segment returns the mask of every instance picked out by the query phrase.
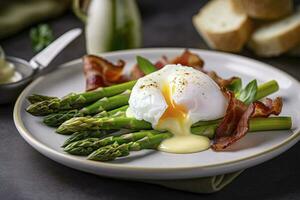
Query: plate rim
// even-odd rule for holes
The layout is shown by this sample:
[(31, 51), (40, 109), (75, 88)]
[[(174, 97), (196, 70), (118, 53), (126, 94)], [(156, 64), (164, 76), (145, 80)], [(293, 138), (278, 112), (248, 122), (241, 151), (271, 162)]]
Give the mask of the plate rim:
[[(40, 81), (45, 78), (45, 75), (39, 77), (29, 84), (22, 92), (19, 96), (15, 104), (13, 112), (13, 117), (15, 125), (18, 131), (23, 138), (35, 149), (47, 157), (63, 164), (63, 163), (47, 155), (49, 152), (60, 159), (66, 159), (76, 164), (80, 164), (87, 165), (90, 167), (104, 168), (108, 168), (111, 170), (118, 170), (150, 172), (179, 171), (183, 171), (187, 170), (213, 168), (217, 167), (234, 165), (238, 163), (260, 157), (265, 156), (274, 151), (278, 151), (282, 148), (286, 146), (292, 147), (288, 145), (292, 142), (296, 143), (300, 136), (300, 131), (294, 133), (283, 141), (277, 145), (271, 148), (256, 154), (242, 158), (216, 164), (212, 164), (200, 166), (174, 167), (161, 167), (163, 168), (151, 167), (123, 166), (117, 163), (98, 162), (94, 161), (80, 159), (76, 156), (71, 155), (62, 153), (55, 150), (49, 147), (41, 142), (37, 139), (26, 129), (22, 120), (21, 119), (21, 107), (22, 103), (25, 99), (25, 95)], [(211, 54), (219, 55), (228, 57), (233, 57), (233, 59), (240, 59), (255, 63), (263, 66), (264, 67), (285, 75), (287, 77), (294, 83), (296, 83), (300, 88), (300, 82), (296, 79), (287, 73), (268, 64), (258, 61), (257, 60), (239, 55), (229, 53), (198, 49), (192, 48), (188, 48), (191, 52), (195, 51), (201, 55), (201, 52)], [(165, 47), (163, 48), (144, 48), (128, 50), (125, 50), (103, 53), (99, 55), (104, 56), (115, 56), (124, 53), (129, 53), (134, 54), (143, 52), (148, 53), (159, 51), (182, 51), (187, 48), (169, 48)], [(60, 65), (60, 68), (48, 74), (51, 74), (63, 69), (61, 69), (81, 62), (80, 58), (78, 58)], [(262, 162), (256, 163), (258, 164)]]

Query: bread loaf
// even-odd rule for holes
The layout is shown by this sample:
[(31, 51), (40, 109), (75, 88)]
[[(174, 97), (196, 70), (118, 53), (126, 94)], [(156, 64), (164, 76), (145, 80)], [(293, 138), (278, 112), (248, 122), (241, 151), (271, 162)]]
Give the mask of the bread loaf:
[(193, 23), (198, 32), (200, 33), (206, 42), (211, 48), (224, 51), (235, 52), (239, 52), (243, 47), (246, 42), (249, 38), (252, 28), (252, 24), (250, 19), (245, 13), (242, 9), (238, 9), (233, 6), (233, 0), (212, 0), (204, 6), (199, 12), (198, 14), (193, 17)]
[(286, 52), (296, 46), (300, 43), (300, 8), (294, 14), (287, 17), (281, 20), (274, 22), (268, 24), (260, 27), (253, 33), (248, 44), (251, 49), (258, 55), (267, 57), (276, 56)]
[(233, 0), (236, 1), (240, 1), (240, 2), (244, 8), (244, 9), (250, 17), (258, 19), (269, 20), (278, 19), (283, 17), (291, 13), (293, 8), (293, 0)]

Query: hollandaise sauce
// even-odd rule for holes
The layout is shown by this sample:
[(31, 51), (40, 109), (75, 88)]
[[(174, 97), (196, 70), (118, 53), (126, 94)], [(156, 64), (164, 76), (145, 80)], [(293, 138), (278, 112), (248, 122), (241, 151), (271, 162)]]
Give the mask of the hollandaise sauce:
[(0, 84), (4, 84), (9, 83), (16, 82), (22, 79), (22, 75), (18, 72), (15, 69), (15, 67), (13, 63), (6, 61), (5, 56), (3, 51), (0, 46)]
[(161, 117), (156, 127), (155, 128), (159, 130), (167, 130), (174, 134), (173, 137), (165, 140), (161, 143), (158, 149), (161, 151), (172, 153), (192, 153), (207, 150), (210, 146), (210, 141), (207, 137), (201, 136), (193, 135), (190, 130), (191, 130), (192, 122), (189, 117), (187, 108), (185, 106), (176, 104), (172, 98), (172, 92), (174, 91), (174, 87), (170, 87), (169, 85), (165, 84), (162, 88), (162, 93), (168, 106), (164, 113)]

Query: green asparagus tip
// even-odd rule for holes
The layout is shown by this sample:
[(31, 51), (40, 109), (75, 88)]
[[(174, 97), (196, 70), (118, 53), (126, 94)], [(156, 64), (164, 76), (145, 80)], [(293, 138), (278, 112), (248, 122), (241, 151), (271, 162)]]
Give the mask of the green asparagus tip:
[(130, 151), (129, 149), (130, 143), (129, 144), (125, 144), (119, 145), (116, 141), (114, 144), (110, 145), (100, 148), (89, 155), (87, 159), (91, 160), (100, 161), (110, 161), (115, 159), (118, 157), (126, 156), (129, 155)]
[(46, 100), (29, 105), (26, 110), (29, 113), (36, 116), (42, 116), (50, 114), (58, 111), (60, 107), (60, 100), (57, 98), (52, 99)]
[(43, 101), (47, 100), (56, 99), (57, 99), (57, 97), (47, 96), (36, 94), (31, 94), (33, 95), (29, 95), (27, 98), (28, 101), (32, 104)]

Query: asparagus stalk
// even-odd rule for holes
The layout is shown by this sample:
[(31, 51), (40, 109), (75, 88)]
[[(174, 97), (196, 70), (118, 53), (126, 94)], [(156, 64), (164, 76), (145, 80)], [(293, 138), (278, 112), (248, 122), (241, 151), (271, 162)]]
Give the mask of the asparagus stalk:
[(35, 94), (33, 94), (29, 96), (28, 95), (27, 100), (32, 104), (43, 101), (48, 100), (54, 99), (58, 97), (47, 96)]
[[(137, 141), (133, 142), (118, 144), (120, 143), (116, 142), (110, 145), (99, 148), (88, 156), (88, 159), (92, 160), (101, 161), (108, 161), (116, 159), (117, 157), (121, 157), (129, 155), (130, 151), (138, 151), (144, 149), (156, 149), (161, 142), (165, 139), (172, 137), (172, 134), (167, 132), (151, 136), (147, 136)], [(284, 129), (289, 129), (291, 126), (291, 117), (276, 117), (276, 119), (272, 118), (259, 118), (251, 119), (250, 124), (250, 131), (272, 130), (277, 129), (279, 130)], [(279, 125), (277, 124), (274, 128), (274, 123), (279, 123)], [(268, 124), (265, 126), (260, 126), (263, 124)], [(206, 125), (209, 126), (214, 126), (212, 125)]]
[(128, 105), (124, 105), (126, 106), (123, 106), (119, 108), (109, 111), (103, 111), (93, 116), (98, 118), (109, 117), (114, 117), (125, 116), (126, 114), (126, 110), (127, 110), (129, 106)]
[(110, 136), (102, 139), (100, 138), (89, 138), (73, 142), (67, 145), (63, 150), (67, 152), (74, 155), (80, 155), (85, 156), (83, 155), (88, 155), (93, 152), (93, 151), (105, 146), (112, 144), (116, 142), (119, 144), (128, 143), (130, 142), (139, 140), (147, 136), (151, 136), (159, 134), (161, 134), (161, 132), (153, 130), (148, 130), (150, 131), (143, 131), (125, 134), (120, 136)]
[(171, 133), (165, 132), (167, 133), (163, 133), (151, 136), (146, 136), (139, 140), (138, 141), (120, 144), (117, 143), (119, 142), (116, 142), (110, 145), (102, 147), (91, 153), (88, 157), (89, 160), (104, 161), (114, 160), (115, 158), (129, 155), (130, 151), (138, 151), (144, 149), (156, 149), (161, 142), (166, 139), (172, 137)]
[[(125, 143), (132, 142), (136, 141), (144, 137), (149, 136), (166, 133), (167, 132), (160, 132), (153, 130), (149, 130), (147, 131), (143, 131), (127, 134), (120, 136), (113, 136), (101, 139), (102, 138), (89, 138), (82, 140), (76, 141), (68, 144), (64, 149), (67, 153), (78, 155), (88, 155), (93, 151), (104, 146), (112, 144), (116, 142), (120, 145)], [(249, 132), (261, 131), (278, 130), (283, 130), (290, 129), (292, 124), (290, 117), (272, 117), (270, 118), (254, 118), (250, 120), (249, 128)], [(211, 139), (214, 137), (215, 131), (218, 125), (218, 124), (215, 120), (215, 123), (210, 124), (206, 124), (196, 127), (192, 127), (191, 130), (192, 134), (198, 135), (205, 136)]]
[[(76, 132), (71, 135), (64, 143), (61, 147), (65, 147), (72, 143), (86, 139), (91, 138), (97, 138), (101, 141), (101, 137), (114, 132), (118, 130), (99, 130), (97, 131), (88, 131)], [(213, 138), (217, 125), (213, 124), (209, 125), (203, 125), (198, 127), (194, 127), (190, 129), (193, 134), (205, 136), (211, 139)], [(151, 131), (151, 130), (147, 130), (148, 132)], [(71, 145), (74, 146), (78, 146), (76, 145)], [(155, 132), (155, 130), (152, 130), (153, 131)]]
[(82, 117), (76, 117), (69, 120), (68, 120), (58, 127), (56, 131), (58, 133), (67, 135), (71, 134), (75, 132), (84, 131), (100, 130), (121, 129), (142, 130), (147, 130), (152, 129), (152, 125), (148, 122), (142, 120), (138, 120), (134, 118), (122, 117), (117, 117), (113, 118), (109, 117), (104, 118)]
[(63, 123), (64, 122), (74, 117), (78, 117), (85, 116), (79, 110), (75, 109), (74, 110), (66, 111), (61, 111), (57, 113), (53, 113), (48, 115), (44, 117), (43, 122), (45, 124), (52, 127), (57, 127)]
[[(64, 123), (60, 125), (56, 131), (58, 133), (67, 135), (71, 134), (75, 132), (88, 131), (98, 130), (121, 129), (141, 130), (145, 130), (152, 129), (152, 124), (143, 120), (138, 120), (134, 118), (129, 118), (125, 116), (120, 116), (114, 117), (110, 117), (97, 118), (93, 117), (75, 117), (71, 119), (64, 122)], [(221, 121), (219, 120), (214, 120), (210, 121), (200, 121), (194, 124), (193, 127), (200, 126), (209, 125), (213, 125), (217, 124)]]
[(220, 123), (222, 119), (218, 119), (216, 120), (204, 121), (200, 121), (193, 124), (192, 127), (206, 126), (209, 125), (219, 124)]
[[(116, 142), (120, 144), (136, 141), (145, 137), (163, 133), (155, 130), (145, 130), (126, 134), (119, 136), (111, 136), (104, 138), (99, 138), (100, 134), (97, 132), (90, 132), (93, 134), (88, 135), (88, 132), (82, 132), (86, 138), (82, 139), (81, 133), (74, 133), (76, 137), (72, 137), (67, 140), (63, 146), (65, 151), (71, 154), (78, 155), (87, 155), (91, 153), (95, 150), (101, 147), (112, 144)], [(199, 127), (193, 127), (191, 130), (192, 133), (198, 135), (205, 136), (211, 139), (213, 138), (217, 125), (204, 125)]]
[(249, 124), (249, 132), (263, 131), (278, 130), (288, 130), (292, 128), (292, 119), (291, 117), (283, 116), (281, 116), (279, 117), (258, 118), (254, 118), (250, 119)]
[(267, 82), (266, 82), (258, 86), (257, 91), (255, 98), (255, 100), (259, 100), (265, 97), (266, 97), (271, 94), (274, 93), (279, 90), (279, 86), (277, 82), (278, 81), (272, 80)]
[(84, 114), (95, 114), (105, 110), (108, 110), (115, 109), (128, 104), (128, 102), (131, 92), (130, 90), (127, 90), (121, 94), (107, 98), (108, 97), (105, 97), (99, 100), (95, 103), (81, 109), (80, 112), (82, 112)]
[[(104, 118), (81, 117), (77, 117), (71, 119), (60, 125), (56, 131), (58, 133), (68, 135), (80, 131), (88, 131), (101, 130), (120, 129), (143, 130), (148, 130), (153, 128), (150, 123), (142, 120), (138, 120), (134, 118), (122, 117), (108, 118), (110, 117)], [(256, 118), (250, 119), (250, 129), (251, 127), (251, 121), (255, 121), (261, 124), (259, 130), (266, 125), (266, 130), (273, 130), (269, 128), (276, 128), (286, 125), (290, 128), (291, 121), (291, 117), (270, 117), (268, 118)], [(192, 127), (207, 125), (218, 125), (219, 120), (213, 120), (211, 121), (203, 121), (195, 123)], [(275, 122), (277, 125), (272, 124)], [(269, 127), (270, 125), (273, 127)]]
[(58, 113), (53, 113), (45, 117), (43, 121), (46, 125), (54, 127), (58, 127), (60, 125), (64, 122), (74, 117), (80, 117), (94, 114), (102, 111), (114, 109), (127, 104), (130, 96), (130, 91), (128, 90), (123, 93), (109, 98), (105, 97), (88, 106), (83, 108), (80, 110), (62, 111)]
[[(278, 130), (287, 130), (291, 129), (292, 125), (292, 118), (290, 117), (283, 116), (279, 117), (259, 118), (251, 118), (249, 122), (249, 132), (265, 131)], [(214, 137), (215, 131), (219, 124), (220, 120), (212, 120), (214, 121), (198, 122), (192, 125), (195, 126), (191, 128), (191, 132), (194, 134), (198, 135), (205, 136), (211, 139)]]
[[(135, 85), (136, 81), (132, 81), (124, 83), (99, 89), (93, 91), (77, 94), (72, 93), (68, 95), (61, 99), (55, 98), (47, 98), (42, 101), (37, 100), (33, 100), (34, 103), (29, 106), (26, 111), (33, 115), (42, 116), (57, 112), (63, 110), (70, 110), (74, 109), (81, 108), (88, 104), (98, 100), (104, 97), (110, 97), (121, 93), (127, 90), (127, 89), (131, 89)], [(278, 86), (277, 81), (273, 80), (260, 85), (258, 88), (255, 100), (258, 100), (269, 95), (270, 94), (277, 91), (279, 87)], [(39, 95), (31, 95), (29, 99), (39, 99)]]
[(29, 113), (36, 116), (40, 116), (49, 115), (47, 114), (58, 112), (60, 108), (61, 100), (58, 98), (54, 98), (52, 99), (45, 100), (43, 101), (37, 102), (28, 106), (26, 110)]
[(50, 99), (35, 103), (30, 105), (26, 110), (28, 112), (33, 115), (40, 116), (42, 116), (57, 112), (63, 110), (69, 110), (81, 108), (85, 106), (90, 103), (94, 102), (102, 98), (106, 97), (110, 97), (121, 93), (131, 88), (135, 85), (136, 81), (131, 81), (124, 83), (120, 84), (102, 88), (99, 88), (93, 91), (76, 94), (77, 93), (72, 93), (66, 96), (61, 99), (56, 98), (54, 99)]
[(116, 131), (117, 130), (99, 130), (97, 131), (90, 131), (76, 132), (74, 133), (66, 140), (62, 146), (63, 147), (65, 147), (70, 144), (77, 141), (83, 140), (89, 138), (100, 138), (104, 136), (112, 133)]

